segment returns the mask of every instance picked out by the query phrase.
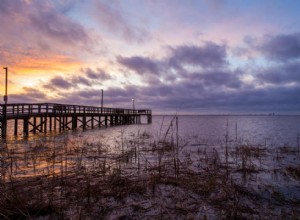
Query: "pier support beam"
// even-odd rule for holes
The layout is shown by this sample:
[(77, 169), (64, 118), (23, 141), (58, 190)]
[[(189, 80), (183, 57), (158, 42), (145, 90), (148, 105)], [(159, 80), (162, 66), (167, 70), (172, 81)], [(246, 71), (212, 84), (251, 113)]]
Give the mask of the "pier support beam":
[(25, 118), (24, 120), (23, 118), (23, 134), (26, 136), (30, 135), (29, 134), (29, 118)]
[(18, 132), (18, 119), (15, 119), (14, 130), (14, 135), (17, 136)]
[(5, 138), (6, 137), (7, 125), (7, 120), (5, 119), (4, 118), (1, 122), (1, 134), (2, 138)]

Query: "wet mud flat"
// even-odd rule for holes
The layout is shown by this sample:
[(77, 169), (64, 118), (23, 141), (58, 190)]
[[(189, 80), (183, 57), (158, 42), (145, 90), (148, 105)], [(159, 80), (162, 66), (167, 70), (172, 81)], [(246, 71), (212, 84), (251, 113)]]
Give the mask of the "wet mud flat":
[(145, 219), (296, 219), (300, 219), (300, 156), (299, 149), (291, 146), (269, 146), (245, 144), (233, 141), (225, 140), (214, 145), (208, 144), (203, 140), (191, 140), (181, 139), (176, 132), (167, 132), (158, 140), (146, 132), (127, 135), (121, 130), (119, 135), (112, 143), (105, 142), (102, 137), (92, 138), (77, 137), (51, 138), (34, 141), (9, 143), (1, 145), (0, 219)]

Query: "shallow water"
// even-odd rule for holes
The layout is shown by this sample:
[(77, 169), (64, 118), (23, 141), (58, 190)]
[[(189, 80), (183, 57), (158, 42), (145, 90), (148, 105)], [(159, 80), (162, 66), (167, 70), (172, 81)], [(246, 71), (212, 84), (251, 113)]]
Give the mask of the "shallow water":
[[(238, 186), (242, 195), (239, 204), (246, 205), (250, 195), (261, 199), (257, 209), (264, 204), (281, 207), (283, 203), (289, 211), (293, 204), (300, 204), (300, 179), (295, 173), (296, 169), (300, 169), (300, 154), (298, 150), (297, 134), (300, 133), (300, 116), (179, 116), (177, 121), (174, 116), (153, 116), (153, 123), (136, 125), (110, 127), (83, 131), (79, 130), (60, 133), (53, 133), (30, 135), (26, 140), (20, 135), (16, 138), (10, 136), (6, 142), (2, 141), (0, 148), (0, 181), (7, 182), (19, 179), (25, 183), (27, 178), (40, 176), (54, 180), (58, 177), (71, 176), (75, 178), (84, 175), (95, 175), (99, 178), (103, 176), (110, 177), (121, 171), (123, 175), (136, 178), (154, 174), (161, 163), (164, 170), (172, 174), (173, 160), (176, 155), (183, 170), (182, 175), (192, 172), (197, 176), (213, 172), (220, 173), (229, 171), (228, 179), (232, 186)], [(267, 211), (278, 216), (281, 211), (276, 211)], [(178, 141), (178, 153), (174, 151)], [(218, 191), (211, 194), (219, 196)], [(163, 189), (169, 185), (161, 185)], [(167, 143), (162, 144), (165, 139)], [(222, 183), (219, 187), (224, 187)], [(228, 151), (228, 157), (225, 156)], [(256, 200), (250, 207), (255, 204)]]

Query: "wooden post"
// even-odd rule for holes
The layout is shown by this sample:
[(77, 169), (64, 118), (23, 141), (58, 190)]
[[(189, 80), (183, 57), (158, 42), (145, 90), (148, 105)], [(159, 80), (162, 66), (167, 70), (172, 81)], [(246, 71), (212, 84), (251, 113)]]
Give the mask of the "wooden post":
[(44, 119), (44, 133), (48, 132), (47, 131), (47, 116), (45, 116)]
[(147, 115), (147, 123), (150, 124), (152, 123), (152, 116), (151, 115)]
[(36, 133), (36, 117), (34, 117), (33, 120), (33, 133)]
[(84, 115), (82, 118), (82, 122), (83, 130), (87, 129), (86, 128), (86, 117)]
[(14, 130), (14, 135), (17, 136), (18, 132), (18, 119), (15, 119)]
[(52, 117), (50, 115), (49, 120), (49, 130), (52, 131)]
[(108, 124), (108, 117), (106, 115), (104, 121), (105, 119), (105, 125), (107, 128)]
[(62, 120), (62, 129), (64, 132), (65, 128), (65, 117), (63, 116), (61, 116)]
[(61, 117), (60, 115), (58, 119), (59, 125), (59, 130), (61, 133), (62, 128), (61, 121)]
[(29, 132), (29, 128), (28, 130), (29, 126), (29, 118), (25, 118), (24, 120), (23, 118), (23, 134), (26, 136), (28, 136)]
[(110, 116), (110, 125), (113, 126), (114, 124), (114, 117), (112, 116)]
[(78, 117), (74, 116), (72, 118), (72, 130), (75, 130), (77, 127), (77, 118)]
[(54, 130), (58, 129), (57, 128), (57, 118), (58, 117), (54, 116)]

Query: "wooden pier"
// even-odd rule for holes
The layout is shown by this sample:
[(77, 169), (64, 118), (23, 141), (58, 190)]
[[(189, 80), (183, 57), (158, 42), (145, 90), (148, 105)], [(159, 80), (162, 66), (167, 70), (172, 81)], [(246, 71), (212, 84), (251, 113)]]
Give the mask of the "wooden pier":
[[(110, 126), (132, 124), (140, 124), (142, 115), (146, 117), (146, 123), (152, 123), (152, 112), (148, 109), (132, 109), (110, 108), (75, 105), (70, 105), (50, 103), (35, 103), (33, 104), (17, 103), (15, 104), (0, 105), (0, 121), (1, 137), (4, 138), (7, 136), (8, 126), (13, 126), (13, 135), (19, 135), (21, 128), (23, 136), (28, 136), (29, 132), (36, 133), (45, 133), (49, 131), (55, 131), (74, 130), (79, 128), (83, 129)], [(21, 119), (23, 127), (19, 128)], [(9, 121), (13, 121), (13, 123), (8, 123)]]

